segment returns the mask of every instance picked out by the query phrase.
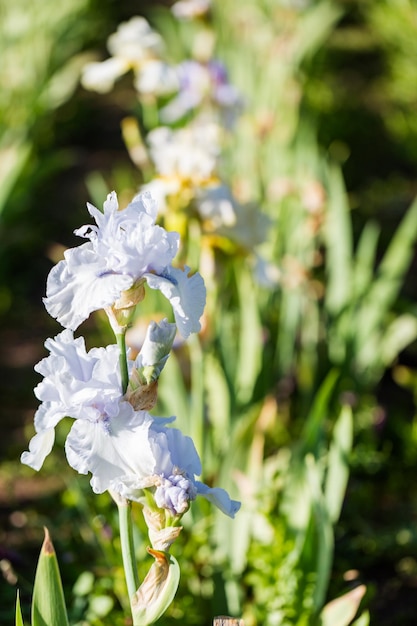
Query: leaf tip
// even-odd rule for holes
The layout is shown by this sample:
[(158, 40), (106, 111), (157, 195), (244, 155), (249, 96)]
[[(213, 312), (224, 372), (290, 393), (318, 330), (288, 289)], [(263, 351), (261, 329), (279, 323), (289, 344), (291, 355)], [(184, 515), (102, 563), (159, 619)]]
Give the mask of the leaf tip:
[(48, 528), (44, 526), (44, 540), (42, 546), (42, 553), (51, 556), (55, 554), (54, 546), (53, 545)]

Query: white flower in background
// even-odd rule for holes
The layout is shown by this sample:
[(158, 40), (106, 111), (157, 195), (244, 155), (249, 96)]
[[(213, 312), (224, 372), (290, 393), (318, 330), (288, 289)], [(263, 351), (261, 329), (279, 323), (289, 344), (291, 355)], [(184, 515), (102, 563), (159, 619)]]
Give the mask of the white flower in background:
[(180, 194), (185, 184), (185, 183), (180, 177), (175, 174), (168, 176), (158, 176), (142, 186), (142, 191), (150, 193), (155, 200), (162, 214), (166, 214), (169, 205), (168, 200), (169, 197), (176, 196)]
[(268, 289), (276, 288), (281, 283), (282, 277), (282, 272), (278, 266), (274, 263), (269, 262), (258, 254), (254, 253), (252, 257), (253, 273), (258, 284)]
[(217, 231), (223, 229), (231, 229), (237, 224), (237, 218), (236, 203), (227, 185), (220, 183), (220, 184), (208, 187), (202, 190), (198, 193), (196, 202), (198, 211), (208, 230)]
[(212, 107), (213, 105), (219, 109), (229, 126), (242, 108), (242, 98), (237, 89), (229, 83), (226, 67), (220, 61), (212, 59), (205, 63), (192, 60), (187, 60), (178, 65), (176, 69), (178, 76), (179, 93), (160, 111), (161, 120), (165, 123), (171, 123), (180, 119), (190, 112), (197, 109), (205, 103)]
[(219, 126), (213, 122), (202, 122), (198, 121), (184, 128), (174, 130), (167, 127), (160, 127), (153, 130), (148, 134), (147, 140), (151, 158), (159, 175), (166, 177), (176, 177), (187, 180), (191, 180), (197, 185), (210, 179), (214, 176), (220, 151), (221, 132)]
[(171, 8), (172, 13), (179, 19), (191, 19), (197, 17), (203, 16), (210, 10), (211, 4), (211, 0), (177, 0)]
[(164, 62), (159, 60), (149, 60), (141, 69), (141, 71), (136, 73), (134, 84), (137, 91), (141, 94), (164, 96), (171, 94), (177, 91), (179, 87), (178, 79), (176, 69)]
[(270, 218), (261, 212), (257, 206), (250, 204), (241, 204), (234, 197), (229, 187), (223, 183), (219, 183), (200, 190), (197, 195), (195, 204), (203, 224), (204, 233), (213, 233), (230, 241), (245, 251), (257, 282), (267, 288), (275, 288), (282, 277), (279, 268), (262, 257), (258, 250), (258, 246), (262, 246), (267, 240), (267, 235), (270, 224)]
[(112, 306), (117, 302), (124, 292), (146, 281), (151, 288), (160, 290), (170, 301), (179, 331), (184, 338), (200, 330), (200, 320), (205, 304), (205, 289), (203, 280), (199, 274), (189, 276), (190, 268), (186, 266), (183, 270), (172, 267), (171, 263), (178, 250), (179, 238), (177, 233), (170, 233), (155, 224), (157, 209), (156, 204), (148, 193), (139, 194), (125, 209), (119, 211), (116, 193), (112, 191), (104, 204), (104, 213), (88, 203), (89, 214), (96, 220), (96, 225), (86, 225), (75, 231), (80, 236), (91, 240), (79, 247), (68, 249), (65, 253), (65, 258), (52, 269), (48, 277), (45, 304), (47, 311), (65, 327), (74, 330), (94, 311)]
[(84, 67), (81, 82), (85, 88), (103, 93), (110, 91), (113, 87), (116, 80), (130, 70), (134, 71), (136, 88), (149, 94), (152, 85), (152, 90), (155, 95), (160, 95), (171, 93), (176, 90), (178, 86), (174, 71), (161, 58), (164, 47), (162, 38), (149, 24), (145, 18), (137, 16), (127, 22), (120, 24), (116, 32), (108, 38), (107, 44), (111, 57), (101, 62), (89, 63)]
[(125, 60), (120, 58), (111, 58), (101, 62), (91, 62), (85, 65), (83, 69), (81, 81), (84, 88), (101, 93), (109, 93), (113, 88), (116, 80), (129, 71), (130, 67), (129, 63)]
[(219, 183), (204, 188), (199, 191), (196, 200), (197, 209), (208, 231), (213, 231), (228, 238), (247, 250), (251, 250), (266, 240), (268, 228), (270, 224), (269, 218), (259, 210), (257, 206), (249, 204), (241, 204), (234, 198), (229, 187), (223, 183)]
[(219, 488), (211, 488), (194, 478), (202, 472), (200, 460), (191, 439), (183, 435), (180, 430), (166, 426), (175, 418), (164, 419), (150, 416), (146, 411), (134, 411), (130, 405), (122, 405), (120, 414), (109, 421), (106, 430), (98, 422), (76, 421), (66, 441), (66, 451), (69, 462), (79, 473), (92, 473), (91, 485), (95, 493), (102, 493), (107, 490), (117, 493), (126, 499), (148, 504), (143, 489), (150, 489), (154, 492), (155, 503), (158, 508), (167, 510), (172, 516), (181, 516), (189, 508), (190, 502), (201, 494), (232, 518), (240, 507), (240, 503), (230, 499), (226, 491)]
[(140, 16), (134, 16), (130, 20), (119, 25), (116, 32), (109, 36), (108, 41), (108, 47), (110, 54), (114, 57), (124, 58), (130, 61), (132, 64), (141, 62), (148, 59), (159, 58), (163, 52), (164, 48), (162, 37), (150, 25), (144, 17)]
[(156, 169), (156, 177), (141, 188), (155, 196), (162, 211), (167, 209), (167, 198), (183, 194), (187, 204), (192, 200), (197, 190), (218, 180), (216, 172), (221, 148), (221, 130), (217, 123), (199, 120), (183, 128), (175, 130), (167, 127), (159, 127), (151, 131), (147, 138), (150, 157)]

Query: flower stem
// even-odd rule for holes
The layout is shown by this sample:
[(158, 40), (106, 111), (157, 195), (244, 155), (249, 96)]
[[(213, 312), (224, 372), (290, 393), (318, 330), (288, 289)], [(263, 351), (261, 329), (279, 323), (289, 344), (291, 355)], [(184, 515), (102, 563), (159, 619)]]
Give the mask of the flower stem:
[(139, 587), (139, 581), (136, 564), (133, 536), (131, 509), (131, 502), (118, 497), (116, 501), (118, 506), (120, 534), (122, 553), (123, 564), (129, 598), (130, 602)]
[(128, 369), (125, 338), (126, 330), (124, 329), (122, 333), (117, 333), (116, 336), (117, 344), (119, 348), (119, 361), (121, 374), (122, 384), (122, 388), (123, 394), (126, 392), (129, 378)]

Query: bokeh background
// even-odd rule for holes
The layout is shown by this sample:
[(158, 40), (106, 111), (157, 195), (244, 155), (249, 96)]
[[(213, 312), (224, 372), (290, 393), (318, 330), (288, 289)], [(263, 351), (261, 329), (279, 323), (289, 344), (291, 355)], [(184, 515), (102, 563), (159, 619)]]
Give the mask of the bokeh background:
[[(270, 218), (266, 258), (279, 271), (279, 281), (261, 289), (245, 264), (252, 250), (224, 234), (187, 229), (181, 233), (212, 292), (208, 314), (217, 312), (215, 323), (208, 324), (199, 343), (176, 357), (169, 381), (186, 369), (186, 382), (171, 403), (162, 390), (161, 409), (167, 414), (200, 408), (199, 429), (184, 417), (180, 427), (201, 438), (207, 477), (227, 488), (229, 479), (243, 504), (242, 521), (221, 526), (203, 506), (185, 528), (181, 547), (182, 579), (178, 597), (160, 624), (211, 624), (214, 615), (228, 612), (244, 616), (246, 624), (318, 624), (317, 586), (323, 604), (364, 583), (367, 591), (358, 609), (358, 624), (407, 625), (416, 624), (417, 548), (417, 431), (416, 412), (417, 356), (416, 208), (412, 208), (417, 189), (417, 3), (412, 0), (281, 0), (214, 1), (210, 15), (192, 25), (176, 24), (168, 2), (73, 0), (36, 3), (0, 1), (0, 421), (0, 623), (12, 624), (17, 587), (21, 592), (23, 613), (29, 624), (30, 596), (44, 525), (50, 529), (59, 558), (72, 624), (129, 624), (122, 611), (123, 583), (114, 509), (106, 495), (93, 497), (86, 477), (79, 477), (68, 467), (60, 444), (38, 474), (18, 462), (31, 434), (37, 402), (32, 390), (40, 379), (32, 368), (45, 354), (42, 342), (60, 330), (41, 305), (47, 274), (66, 247), (79, 244), (73, 230), (86, 222), (86, 201), (101, 205), (108, 191), (115, 188), (125, 205), (150, 178), (132, 159), (122, 135), (123, 119), (135, 117), (146, 139), (146, 105), (135, 92), (130, 74), (121, 78), (110, 92), (99, 94), (82, 87), (79, 75), (87, 62), (108, 58), (106, 41), (120, 23), (142, 14), (165, 39), (168, 59), (174, 63), (190, 56), (198, 27), (214, 33), (213, 54), (225, 64), (231, 81), (242, 95), (243, 107), (225, 142), (220, 174), (241, 201)], [(320, 565), (320, 528), (327, 527), (312, 495), (311, 511), (289, 510), (288, 498), (314, 471), (308, 463), (313, 459), (320, 484), (329, 473), (329, 452), (338, 418), (347, 409), (352, 414), (353, 444), (343, 431), (349, 470), (337, 484), (340, 507), (330, 525), (335, 543), (326, 547), (329, 563)], [(98, 315), (84, 325), (90, 346), (102, 343), (107, 334)], [(203, 265), (198, 249), (210, 252), (211, 266)], [(235, 535), (234, 548), (224, 546), (231, 532)], [(138, 537), (146, 535), (137, 513)], [(56, 436), (62, 445), (68, 424)], [(308, 515), (302, 530), (296, 524)]]

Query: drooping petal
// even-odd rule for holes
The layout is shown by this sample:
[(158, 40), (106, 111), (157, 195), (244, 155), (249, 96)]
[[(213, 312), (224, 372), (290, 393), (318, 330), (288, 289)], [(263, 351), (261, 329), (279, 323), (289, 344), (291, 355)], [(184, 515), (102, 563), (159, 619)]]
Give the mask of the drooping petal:
[(21, 458), (21, 462), (29, 466), (38, 471), (42, 466), (46, 457), (51, 451), (54, 443), (55, 435), (54, 428), (50, 428), (34, 435), (29, 443), (29, 450), (22, 453)]
[(224, 513), (230, 517), (234, 518), (235, 515), (241, 507), (241, 503), (237, 501), (231, 500), (227, 492), (223, 489), (217, 487), (211, 488), (202, 482), (196, 481), (197, 492), (204, 497), (217, 507)]
[(192, 333), (197, 332), (201, 329), (200, 318), (204, 310), (206, 298), (206, 291), (203, 279), (199, 273), (189, 276), (190, 268), (186, 265), (184, 270), (169, 267), (164, 275), (146, 274), (144, 275), (150, 288), (160, 290), (163, 294), (170, 302), (173, 309), (176, 323), (179, 331), (182, 336), (186, 338)]
[(83, 69), (81, 81), (84, 88), (93, 91), (100, 93), (107, 93), (113, 89), (115, 81), (129, 70), (129, 64), (125, 59), (119, 58), (111, 58), (101, 62), (92, 62), (87, 64)]

